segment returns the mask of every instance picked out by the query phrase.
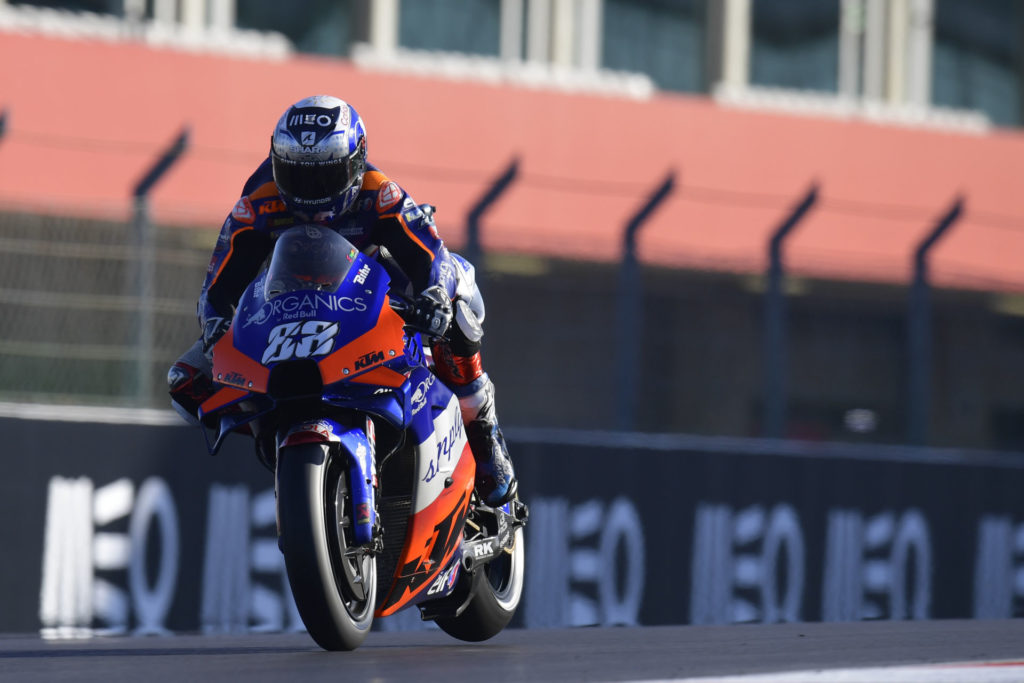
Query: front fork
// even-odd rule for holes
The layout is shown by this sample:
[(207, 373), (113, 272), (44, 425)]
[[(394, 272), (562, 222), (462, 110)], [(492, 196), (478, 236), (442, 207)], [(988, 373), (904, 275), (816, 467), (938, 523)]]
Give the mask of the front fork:
[(304, 443), (325, 443), (331, 446), (331, 452), (345, 459), (352, 505), (351, 510), (345, 512), (351, 516), (352, 532), (355, 545), (362, 546), (370, 544), (372, 548), (381, 541), (376, 501), (378, 486), (375, 457), (375, 431), (373, 421), (369, 416), (365, 416), (365, 424), (357, 426), (344, 424), (334, 419), (325, 417), (297, 424), (281, 432), (278, 441), (278, 455), (286, 447)]

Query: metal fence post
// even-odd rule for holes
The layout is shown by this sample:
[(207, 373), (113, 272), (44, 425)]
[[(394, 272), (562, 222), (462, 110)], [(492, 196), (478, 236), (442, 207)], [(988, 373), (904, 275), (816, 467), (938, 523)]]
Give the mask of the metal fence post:
[(673, 190), (675, 182), (675, 173), (671, 170), (664, 180), (653, 192), (637, 212), (626, 224), (623, 235), (624, 252), (622, 257), (618, 303), (617, 365), (618, 369), (617, 386), (618, 393), (617, 422), (620, 429), (630, 432), (636, 428), (637, 399), (639, 383), (639, 341), (644, 323), (642, 289), (636, 251), (637, 234), (657, 207), (664, 201)]
[(776, 230), (769, 241), (769, 256), (764, 303), (764, 393), (763, 434), (768, 437), (780, 438), (784, 436), (787, 413), (787, 390), (788, 341), (786, 331), (786, 303), (782, 285), (784, 274), (782, 255), (782, 243), (816, 202), (818, 193), (818, 185), (814, 184), (803, 199), (796, 205), (790, 214)]
[(480, 222), (483, 215), (491, 206), (505, 191), (518, 175), (518, 159), (513, 158), (507, 169), (495, 180), (487, 190), (473, 206), (467, 215), (467, 227), (466, 244), (463, 255), (466, 259), (476, 267), (476, 277), (479, 282), (482, 278), (483, 264), (479, 262), (482, 256), (482, 249), (480, 241)]
[(188, 145), (189, 132), (187, 126), (141, 178), (133, 190), (133, 224), (136, 243), (137, 257), (132, 276), (129, 281), (133, 290), (128, 293), (138, 295), (139, 306), (135, 332), (135, 366), (134, 393), (139, 405), (148, 405), (153, 390), (151, 367), (153, 361), (154, 327), (155, 233), (149, 215), (148, 196), (152, 189), (184, 152)]
[(958, 196), (948, 211), (940, 217), (932, 231), (920, 242), (913, 255), (914, 274), (909, 297), (908, 325), (908, 443), (912, 445), (927, 445), (930, 408), (932, 343), (930, 285), (928, 281), (928, 253), (963, 213), (964, 199)]

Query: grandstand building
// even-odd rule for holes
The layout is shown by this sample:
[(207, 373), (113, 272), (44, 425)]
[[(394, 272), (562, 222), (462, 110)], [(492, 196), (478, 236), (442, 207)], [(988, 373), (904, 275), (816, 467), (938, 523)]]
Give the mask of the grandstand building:
[[(484, 355), (500, 390), (504, 425), (592, 428), (1024, 450), (1024, 133), (1024, 7), (1007, 0), (294, 0), (123, 0), (0, 2), (0, 400), (165, 406), (162, 373), (195, 336), (194, 303), (218, 229), (249, 174), (266, 154), (271, 127), (290, 102), (321, 91), (349, 100), (367, 121), (370, 159), (420, 201), (437, 205), (439, 230), (451, 248), (476, 255), (489, 308)], [(147, 172), (177, 141), (180, 153), (144, 196), (132, 196)], [(501, 179), (501, 191), (473, 223), (468, 217)]]

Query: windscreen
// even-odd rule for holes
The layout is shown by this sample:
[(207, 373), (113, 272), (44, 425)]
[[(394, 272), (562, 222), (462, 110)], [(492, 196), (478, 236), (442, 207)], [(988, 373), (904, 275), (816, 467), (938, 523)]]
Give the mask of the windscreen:
[(358, 253), (351, 243), (333, 230), (310, 225), (291, 228), (278, 238), (272, 255), (265, 282), (265, 298), (270, 299), (279, 295), (300, 290), (311, 290), (335, 293), (348, 272)]

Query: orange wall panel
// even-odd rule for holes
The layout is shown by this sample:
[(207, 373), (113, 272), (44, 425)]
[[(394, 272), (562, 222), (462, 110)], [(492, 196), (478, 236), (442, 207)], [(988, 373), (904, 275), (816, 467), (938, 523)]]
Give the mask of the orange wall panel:
[(9, 110), (8, 133), (0, 142), (0, 206), (76, 214), (128, 216), (132, 185), (186, 124), (191, 132), (191, 148), (152, 193), (153, 215), (161, 222), (219, 227), (248, 174), (266, 153), (273, 123), (291, 102), (320, 91), (350, 100), (367, 122), (370, 158), (419, 200), (437, 204), (441, 233), (456, 248), (463, 243), (465, 212), (514, 157), (520, 160), (520, 176), (485, 218), (483, 243), (488, 248), (609, 261), (620, 259), (623, 225), (672, 169), (676, 172), (677, 188), (640, 233), (640, 258), (659, 265), (758, 272), (765, 267), (767, 241), (775, 227), (815, 181), (821, 198), (785, 245), (786, 264), (793, 272), (810, 276), (906, 282), (913, 248), (958, 194), (966, 198), (965, 216), (934, 250), (932, 275), (943, 286), (1024, 291), (1024, 135), (1014, 130), (975, 135), (727, 109), (705, 98), (660, 94), (647, 102), (360, 70), (347, 61), (300, 56), (279, 62), (220, 57), (146, 48), (141, 45), (62, 40), (0, 32), (0, 107)]

